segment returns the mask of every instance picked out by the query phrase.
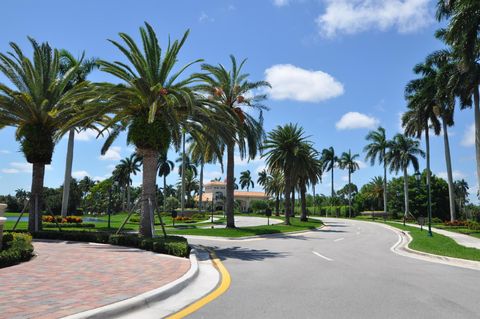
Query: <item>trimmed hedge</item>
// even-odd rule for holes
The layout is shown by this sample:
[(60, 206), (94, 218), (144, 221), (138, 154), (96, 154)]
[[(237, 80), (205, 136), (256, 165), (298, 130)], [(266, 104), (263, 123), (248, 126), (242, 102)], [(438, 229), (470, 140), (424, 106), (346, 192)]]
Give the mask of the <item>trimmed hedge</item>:
[[(95, 228), (96, 225), (93, 223), (59, 223), (59, 226), (62, 228)], [(42, 225), (43, 228), (58, 228), (57, 224), (55, 223), (47, 223), (46, 222), (42, 223)]]
[(19, 233), (5, 233), (3, 236), (2, 246), (2, 250), (0, 252), (0, 268), (11, 266), (19, 263), (30, 260), (33, 255), (33, 246), (31, 242), (32, 238), (29, 234)]
[(149, 239), (130, 234), (123, 234), (117, 235), (104, 232), (74, 231), (40, 231), (32, 234), (34, 238), (86, 242), (92, 242), (131, 247), (151, 251), (158, 253), (162, 253), (180, 257), (188, 257), (190, 252), (190, 248), (186, 239), (178, 236), (169, 236), (165, 239), (161, 237)]

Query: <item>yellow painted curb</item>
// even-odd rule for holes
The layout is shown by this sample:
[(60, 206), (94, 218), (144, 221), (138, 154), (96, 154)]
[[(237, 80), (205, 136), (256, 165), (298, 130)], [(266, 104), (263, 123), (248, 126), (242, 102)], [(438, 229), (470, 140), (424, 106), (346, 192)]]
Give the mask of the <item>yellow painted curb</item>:
[(229, 273), (223, 264), (218, 258), (214, 251), (209, 250), (214, 265), (221, 274), (221, 281), (217, 288), (209, 294), (183, 309), (176, 313), (165, 318), (170, 319), (178, 319), (183, 318), (191, 314), (217, 298), (227, 291), (229, 287), (231, 282), (231, 278)]

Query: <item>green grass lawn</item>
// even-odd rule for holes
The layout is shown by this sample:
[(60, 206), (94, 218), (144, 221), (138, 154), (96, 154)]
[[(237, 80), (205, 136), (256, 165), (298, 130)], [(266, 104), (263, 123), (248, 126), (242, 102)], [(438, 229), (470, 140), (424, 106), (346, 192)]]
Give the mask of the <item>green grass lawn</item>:
[(480, 231), (478, 230), (472, 230), (466, 227), (458, 227), (446, 226), (443, 224), (432, 224), (432, 227), (449, 231), (454, 232), (455, 232), (471, 236), (478, 238), (480, 238)]
[[(174, 235), (193, 235), (208, 236), (231, 237), (239, 237), (260, 235), (291, 232), (295, 231), (312, 230), (323, 225), (321, 221), (312, 219), (306, 222), (301, 222), (299, 218), (291, 218), (291, 225), (289, 226), (281, 224), (238, 228), (234, 229), (216, 228), (212, 229), (208, 228), (207, 229), (192, 225), (191, 228), (185, 229), (167, 229), (167, 233)], [(202, 225), (203, 227), (207, 225)]]
[(404, 226), (401, 224), (391, 222), (387, 222), (386, 224), (402, 230), (408, 231), (412, 238), (412, 242), (408, 245), (411, 249), (433, 254), (476, 261), (480, 261), (480, 250), (478, 249), (465, 247), (458, 244), (452, 239), (448, 237), (435, 233), (430, 238), (426, 229), (422, 231), (418, 228), (409, 226)]

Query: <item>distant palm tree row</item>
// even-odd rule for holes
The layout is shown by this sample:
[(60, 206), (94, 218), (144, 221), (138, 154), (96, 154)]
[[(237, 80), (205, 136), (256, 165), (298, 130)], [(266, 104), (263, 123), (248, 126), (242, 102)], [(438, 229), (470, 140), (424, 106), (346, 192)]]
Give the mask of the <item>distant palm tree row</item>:
[[(265, 81), (251, 82), (243, 71), (245, 60), (238, 64), (232, 55), (229, 70), (222, 65), (201, 64), (202, 73), (186, 74), (186, 70), (193, 64), (203, 61), (199, 59), (178, 68), (178, 58), (188, 36), (188, 31), (179, 39), (171, 42), (162, 50), (154, 30), (147, 22), (140, 30), (141, 47), (126, 33), (119, 33), (121, 41), (109, 40), (123, 55), (124, 61), (112, 62), (100, 59), (86, 60), (83, 55), (77, 61), (64, 51), (54, 49), (47, 43), (40, 44), (29, 37), (33, 50), (33, 58), (28, 58), (17, 44), (11, 43), (11, 52), (0, 54), (0, 70), (13, 85), (0, 84), (0, 128), (8, 126), (16, 127), (16, 137), (28, 162), (33, 164), (32, 182), (30, 202), (29, 231), (41, 230), (41, 215), (45, 166), (50, 164), (56, 142), (69, 131), (70, 140), (66, 179), (70, 177), (74, 130), (92, 129), (107, 136), (101, 152), (106, 152), (122, 131), (127, 132), (127, 143), (135, 145), (139, 160), (132, 158), (116, 167), (115, 176), (128, 195), (131, 182), (130, 175), (136, 173), (141, 159), (142, 170), (142, 185), (140, 231), (141, 236), (151, 237), (153, 232), (150, 212), (155, 207), (157, 171), (164, 178), (174, 167), (164, 156), (172, 145), (178, 151), (185, 143), (185, 135), (199, 146), (191, 152), (193, 161), (202, 165), (222, 158), (224, 148), (227, 153), (227, 184), (226, 205), (227, 227), (235, 227), (233, 216), (234, 154), (237, 149), (241, 158), (250, 159), (257, 155), (264, 137), (262, 111), (267, 109), (263, 102), (265, 95), (251, 93), (270, 85)], [(118, 79), (120, 84), (90, 82), (85, 78), (91, 70), (96, 67)], [(181, 173), (186, 177), (185, 157), (183, 156)], [(248, 108), (257, 110), (258, 117), (244, 111)], [(127, 197), (127, 206), (132, 205)]]

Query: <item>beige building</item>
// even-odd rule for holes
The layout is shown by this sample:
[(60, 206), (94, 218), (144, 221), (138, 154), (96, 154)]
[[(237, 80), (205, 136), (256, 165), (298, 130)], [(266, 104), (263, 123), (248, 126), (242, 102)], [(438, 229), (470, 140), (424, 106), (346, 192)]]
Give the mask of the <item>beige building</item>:
[[(223, 210), (224, 208), (226, 193), (226, 183), (221, 181), (213, 181), (204, 184), (204, 192), (202, 196), (202, 200), (205, 206), (210, 206), (213, 200), (214, 206), (216, 210)], [(257, 200), (266, 200), (270, 198), (266, 193), (262, 192), (256, 192), (252, 191), (251, 192), (234, 190), (234, 200), (240, 204), (240, 210), (243, 212), (247, 211), (250, 207), (252, 201)], [(196, 196), (194, 201), (198, 202), (200, 196)]]

